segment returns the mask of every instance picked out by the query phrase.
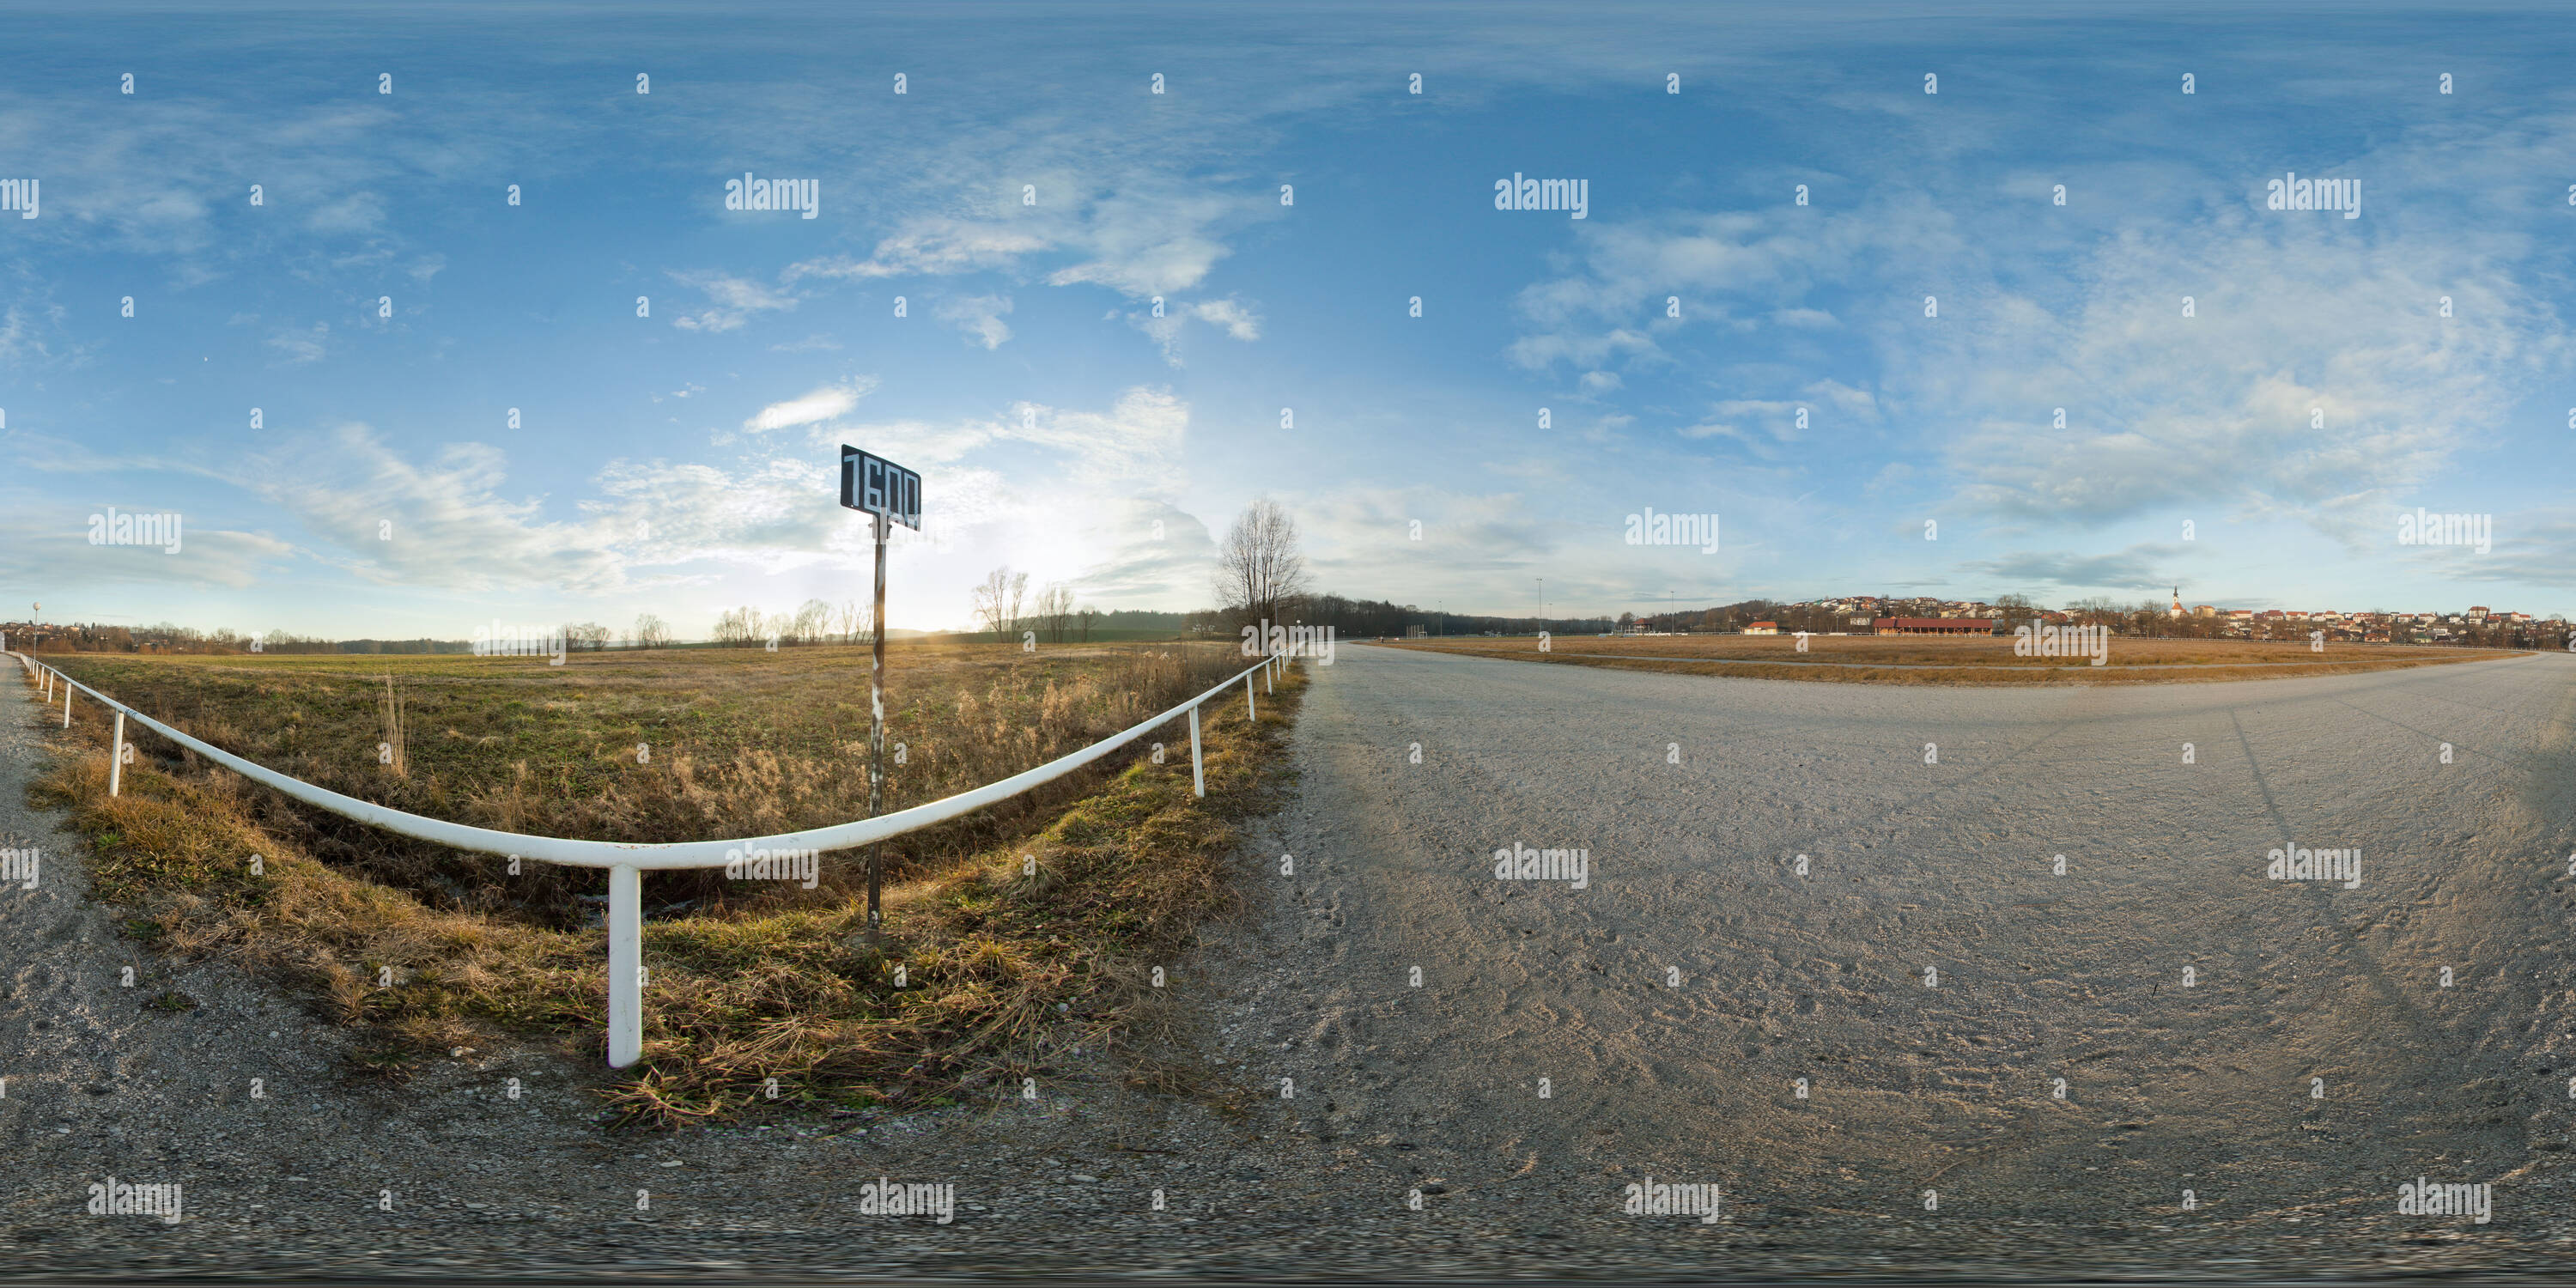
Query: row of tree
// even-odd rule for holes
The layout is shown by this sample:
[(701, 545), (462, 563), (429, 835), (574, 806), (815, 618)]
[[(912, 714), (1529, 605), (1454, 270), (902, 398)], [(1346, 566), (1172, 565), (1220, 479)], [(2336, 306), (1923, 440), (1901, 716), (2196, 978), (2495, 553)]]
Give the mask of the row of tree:
[[(820, 599), (808, 599), (791, 612), (767, 612), (748, 605), (719, 614), (711, 639), (717, 645), (741, 647), (766, 646), (773, 638), (784, 647), (836, 642), (855, 643), (870, 636), (873, 630), (873, 606), (853, 599), (835, 606)], [(629, 642), (636, 647), (657, 647), (669, 642), (669, 630), (656, 615), (640, 615)]]
[(1030, 632), (1042, 633), (1050, 642), (1061, 643), (1072, 637), (1086, 642), (1103, 615), (1096, 607), (1076, 605), (1075, 591), (1064, 583), (1049, 583), (1041, 588), (1033, 602), (1027, 596), (1028, 575), (1006, 565), (993, 569), (973, 591), (972, 612), (981, 629), (998, 637)]

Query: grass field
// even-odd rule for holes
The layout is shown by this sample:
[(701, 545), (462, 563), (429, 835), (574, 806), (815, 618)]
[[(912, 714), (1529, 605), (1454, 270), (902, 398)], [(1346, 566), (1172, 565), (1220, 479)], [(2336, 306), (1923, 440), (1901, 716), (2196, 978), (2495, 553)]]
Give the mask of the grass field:
[(2304, 642), (2215, 641), (2114, 637), (2107, 642), (2105, 666), (2092, 666), (2089, 657), (2016, 657), (2013, 637), (1811, 636), (1803, 654), (1792, 636), (1674, 635), (1631, 637), (1564, 636), (1550, 640), (1550, 652), (1540, 653), (1535, 637), (1457, 637), (1388, 642), (1399, 647), (1540, 662), (1684, 673), (1835, 682), (1922, 685), (2136, 684), (2275, 678), (2467, 662), (2503, 656), (2498, 651), (2331, 643), (2316, 653)]
[[(1174, 723), (1164, 765), (1140, 749), (1028, 796), (891, 843), (884, 951), (864, 941), (864, 868), (856, 853), (824, 856), (816, 883), (727, 881), (721, 872), (646, 874), (647, 1059), (609, 1090), (631, 1117), (663, 1123), (768, 1111), (768, 1077), (791, 1105), (921, 1100), (1034, 1069), (1057, 1041), (1114, 1039), (1151, 1000), (1137, 982), (1185, 948), (1197, 923), (1232, 903), (1220, 866), (1236, 818), (1259, 807), (1302, 677), (1292, 676), (1250, 725), (1239, 698), (1207, 707), (1209, 797), (1192, 796), (1185, 723)], [(47, 657), (69, 675), (211, 743), (320, 786), (425, 815), (533, 834), (648, 841), (758, 836), (865, 816), (868, 715), (867, 651), (825, 648), (576, 654), (566, 660), (439, 657)], [(128, 931), (183, 955), (228, 955), (265, 969), (367, 1036), (364, 1063), (391, 1076), (490, 1027), (562, 1035), (589, 1056), (601, 1050), (604, 874), (461, 853), (385, 834), (288, 801), (144, 733), (121, 798), (106, 797), (105, 722), (90, 703), (43, 787), (92, 839), (98, 895), (129, 910)], [(1125, 728), (1243, 666), (1230, 647), (912, 645), (889, 649), (889, 811), (1006, 777)]]

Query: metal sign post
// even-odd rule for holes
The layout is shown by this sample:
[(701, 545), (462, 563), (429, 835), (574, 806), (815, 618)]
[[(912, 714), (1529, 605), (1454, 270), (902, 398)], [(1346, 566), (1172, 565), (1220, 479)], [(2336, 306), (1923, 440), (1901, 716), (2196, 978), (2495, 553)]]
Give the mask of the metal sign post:
[[(842, 448), (841, 505), (873, 515), (874, 565), (870, 762), (868, 818), (876, 817), (882, 808), (885, 709), (884, 694), (886, 620), (885, 605), (886, 553), (892, 522), (902, 522), (916, 531), (920, 529), (920, 474), (846, 444)], [(868, 922), (871, 942), (881, 942), (881, 855), (878, 845), (869, 845)]]
[[(885, 711), (883, 684), (885, 661), (885, 588), (886, 554), (890, 523), (881, 511), (874, 516), (874, 591), (871, 684), (871, 754), (868, 817), (876, 817), (881, 809)], [(868, 920), (872, 942), (881, 940), (881, 847), (869, 845)]]

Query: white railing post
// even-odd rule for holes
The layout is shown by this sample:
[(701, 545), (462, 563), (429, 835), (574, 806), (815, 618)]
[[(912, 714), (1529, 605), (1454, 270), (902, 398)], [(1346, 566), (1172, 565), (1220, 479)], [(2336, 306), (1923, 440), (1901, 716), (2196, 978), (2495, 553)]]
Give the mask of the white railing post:
[(63, 690), (64, 706), (62, 727), (68, 729), (71, 720), (72, 694), (71, 686), (67, 681), (61, 686)]
[(1247, 707), (1247, 720), (1257, 720), (1257, 711), (1255, 706), (1251, 672), (1247, 671), (1243, 677), (1246, 691)]
[(1263, 663), (1264, 687), (1265, 692), (1275, 692), (1275, 655)]
[(642, 976), (640, 920), (640, 869), (621, 863), (609, 869), (608, 924), (608, 1017), (609, 1063), (612, 1068), (625, 1068), (640, 1059), (642, 1016)]
[(1197, 797), (1204, 797), (1205, 793), (1201, 750), (1199, 708), (1194, 705), (1189, 708), (1189, 723), (1192, 747), (1194, 790)]
[(116, 714), (112, 741), (110, 795), (114, 798), (120, 794), (123, 747), (124, 714), (120, 711)]

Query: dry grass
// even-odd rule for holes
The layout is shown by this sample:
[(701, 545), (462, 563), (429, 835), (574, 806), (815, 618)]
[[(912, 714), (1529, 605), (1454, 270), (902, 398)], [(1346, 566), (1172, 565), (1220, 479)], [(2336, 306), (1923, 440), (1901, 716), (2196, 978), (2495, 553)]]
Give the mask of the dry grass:
[(1534, 638), (1468, 637), (1392, 642), (1397, 647), (1573, 665), (1604, 666), (1675, 673), (1854, 683), (1921, 685), (2139, 684), (2282, 678), (2487, 660), (2503, 655), (2490, 650), (2328, 643), (2320, 654), (2303, 642), (2217, 641), (2112, 637), (2106, 666), (2090, 666), (2088, 658), (2016, 657), (2012, 636), (1943, 637), (1811, 636), (1802, 655), (1793, 636), (1685, 635), (1633, 637), (1567, 636), (1551, 640), (1551, 652), (1539, 653)]
[[(1141, 757), (1098, 774), (1051, 809), (1024, 808), (1019, 826), (983, 825), (915, 849), (889, 887), (883, 949), (866, 943), (863, 882), (762, 889), (693, 874), (647, 874), (645, 1060), (604, 1090), (628, 1121), (651, 1124), (934, 1099), (1042, 1073), (1065, 1044), (1115, 1043), (1157, 1000), (1146, 978), (1190, 946), (1196, 926), (1234, 903), (1224, 866), (1238, 817), (1266, 807), (1304, 678), (1293, 673), (1250, 724), (1237, 701), (1207, 708), (1207, 799), (1193, 797), (1185, 734), (1163, 766)], [(329, 1017), (365, 1030), (361, 1064), (387, 1075), (490, 1030), (559, 1035), (568, 1050), (603, 1056), (605, 935), (510, 901), (497, 859), (440, 853), (448, 867), (340, 860), (395, 839), (316, 823), (263, 788), (183, 758), (149, 756), (126, 771), (124, 796), (108, 798), (102, 721), (78, 721), (39, 791), (92, 839), (97, 894), (127, 910), (129, 930), (170, 953), (237, 960), (277, 978)], [(544, 715), (530, 709), (528, 680), (505, 673), (489, 692), (432, 658), (408, 675), (412, 728), (446, 728), (477, 710), (516, 708), (517, 740), (479, 761), (419, 755), (408, 780), (384, 774), (372, 747), (334, 788), (403, 805), (407, 793), (430, 791), (477, 822), (610, 819), (582, 801), (583, 774), (518, 771), (525, 744), (558, 740), (594, 706), (636, 707), (681, 676), (727, 691), (732, 730), (764, 719), (758, 694), (783, 704), (769, 725), (794, 730), (829, 686), (805, 656), (733, 653), (685, 657), (616, 679), (601, 673)], [(1159, 703), (1110, 688), (1141, 675), (1186, 684), (1197, 664), (1115, 648), (1038, 665), (997, 648), (964, 646), (897, 670), (933, 695), (913, 704), (975, 727), (911, 726), (945, 774), (913, 777), (915, 796), (967, 773), (963, 746), (997, 744), (1032, 763), (1091, 738), (1094, 725)], [(238, 693), (296, 719), (275, 740), (329, 765), (326, 707), (366, 702), (372, 685), (345, 685), (335, 659), (265, 659), (247, 668), (75, 657), (65, 669), (112, 694), (137, 685), (168, 706), (241, 719)], [(802, 826), (832, 793), (865, 792), (864, 760), (832, 760), (830, 788), (798, 782), (822, 767), (774, 756), (758, 773), (720, 777), (733, 791), (700, 810), (649, 813), (658, 831), (744, 815)], [(471, 868), (502, 895), (385, 883), (375, 871), (388, 866), (426, 876)], [(342, 716), (382, 741), (383, 696)], [(604, 885), (599, 874), (530, 867), (526, 879)], [(469, 769), (507, 763), (511, 792), (497, 797)], [(671, 889), (711, 887), (715, 896), (675, 909)], [(643, 765), (591, 772), (618, 781), (663, 764), (659, 752)], [(973, 777), (979, 783), (1027, 767), (1009, 759)], [(1037, 727), (1024, 736), (1001, 713), (1025, 714)], [(1170, 1071), (1145, 1067), (1139, 1080), (1169, 1085)], [(664, 799), (628, 786), (624, 799)]]
[[(146, 713), (237, 754), (321, 787), (417, 814), (528, 834), (645, 842), (772, 835), (866, 816), (870, 665), (865, 647), (782, 650), (685, 650), (574, 654), (559, 668), (537, 658), (322, 656), (244, 657), (79, 655), (58, 660), (64, 671)], [(932, 800), (1033, 767), (1126, 727), (1206, 686), (1241, 665), (1227, 646), (1065, 646), (1030, 655), (997, 645), (905, 645), (889, 649), (886, 811)], [(430, 905), (575, 930), (595, 916), (605, 879), (594, 871), (535, 867), (509, 878), (498, 860), (402, 839), (265, 793), (246, 802), (257, 825), (320, 859), (416, 894)], [(1103, 779), (1095, 772), (882, 847), (890, 874), (933, 868), (1026, 832)], [(647, 899), (692, 906), (738, 903), (745, 892), (696, 873), (648, 877)], [(834, 900), (865, 879), (853, 856), (827, 856), (821, 900)], [(137, 743), (195, 769), (195, 758), (144, 732)]]

